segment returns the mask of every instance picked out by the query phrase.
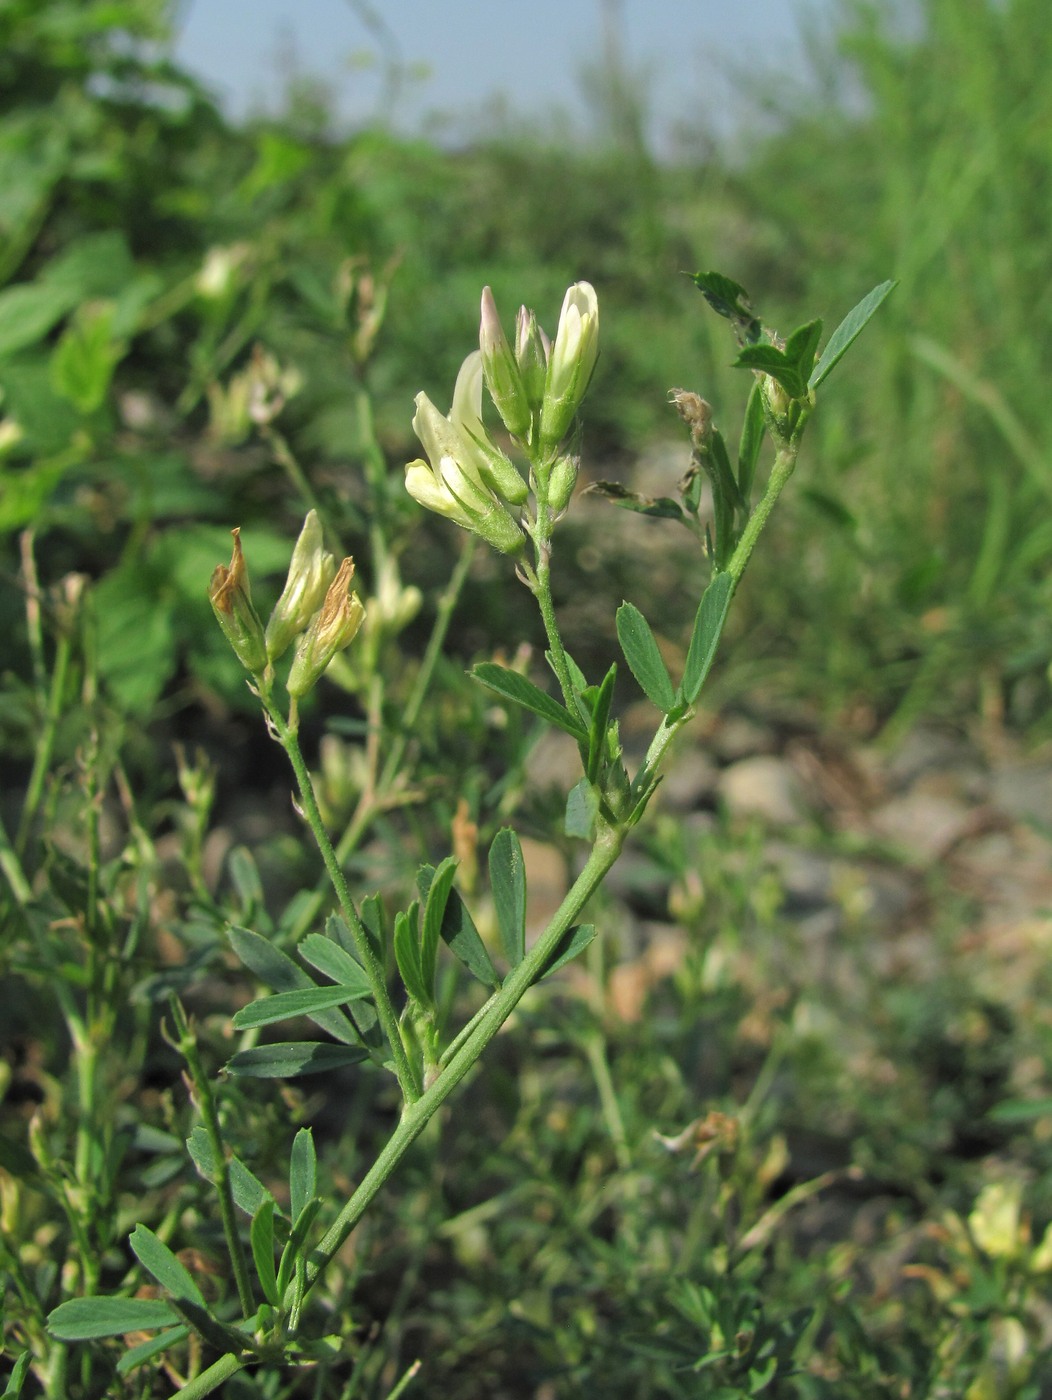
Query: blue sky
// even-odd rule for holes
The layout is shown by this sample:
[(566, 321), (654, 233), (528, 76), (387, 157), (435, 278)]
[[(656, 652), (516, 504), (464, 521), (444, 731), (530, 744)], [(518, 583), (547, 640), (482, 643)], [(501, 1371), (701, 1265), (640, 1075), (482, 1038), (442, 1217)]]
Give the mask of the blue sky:
[[(655, 135), (660, 143), (677, 119), (725, 124), (734, 96), (725, 74), (729, 65), (742, 64), (750, 57), (790, 75), (800, 72), (799, 15), (830, 8), (829, 0), (611, 0), (383, 0), (181, 0), (176, 56), (221, 96), (235, 113), (271, 104), (280, 87), (279, 53), (293, 54), (301, 71), (318, 74), (333, 86), (341, 113), (353, 123), (376, 115), (384, 98), (383, 65), (375, 60), (386, 50), (406, 74), (396, 91), (386, 90), (400, 128), (454, 136), (502, 110), (535, 114), (558, 108), (578, 122), (585, 120), (580, 77), (582, 66), (602, 56), (603, 10), (616, 16), (626, 60), (651, 72)], [(370, 15), (381, 21), (379, 31), (369, 25)]]

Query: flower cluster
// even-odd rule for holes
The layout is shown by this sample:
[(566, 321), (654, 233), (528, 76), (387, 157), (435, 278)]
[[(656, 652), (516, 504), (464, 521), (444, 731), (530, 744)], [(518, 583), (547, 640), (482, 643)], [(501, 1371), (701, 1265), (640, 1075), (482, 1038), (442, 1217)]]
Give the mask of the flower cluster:
[(334, 656), (352, 641), (365, 618), (365, 608), (351, 587), (355, 567), (352, 558), (345, 558), (337, 569), (333, 555), (324, 550), (321, 525), (315, 510), (308, 513), (294, 551), (285, 587), (265, 627), (252, 602), (248, 574), (238, 529), (233, 530), (234, 546), (230, 566), (217, 565), (210, 583), (209, 598), (220, 626), (245, 669), (257, 680), (270, 674), (273, 665), (295, 640), (298, 644), (285, 687), (295, 699), (309, 693)]
[(598, 354), (598, 302), (591, 284), (580, 281), (567, 290), (554, 343), (542, 331), (533, 312), (522, 306), (518, 314), (514, 348), (507, 340), (489, 287), (482, 292), (480, 349), (467, 357), (458, 375), (450, 415), (443, 415), (423, 392), (417, 396), (413, 425), (428, 460), (417, 459), (406, 466), (406, 489), (420, 504), (473, 532), (503, 553), (518, 554), (526, 541), (515, 510), (525, 502), (530, 488), (514, 464), (490, 437), (481, 419), (483, 381), (508, 433), (531, 461), (530, 487), (544, 492), (546, 506), (556, 514), (566, 507), (576, 478), (576, 459), (561, 451), (589, 384)]

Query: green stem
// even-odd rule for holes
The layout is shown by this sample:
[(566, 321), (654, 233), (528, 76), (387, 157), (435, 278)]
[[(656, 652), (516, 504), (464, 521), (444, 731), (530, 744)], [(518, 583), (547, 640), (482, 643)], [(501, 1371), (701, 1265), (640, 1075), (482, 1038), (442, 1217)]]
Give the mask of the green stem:
[(391, 1051), (394, 1068), (405, 1102), (411, 1104), (420, 1097), (420, 1085), (408, 1058), (395, 1011), (387, 989), (386, 972), (363, 927), (352, 899), (341, 864), (321, 817), (309, 771), (303, 757), (294, 728), (287, 724), (268, 699), (262, 698), (279, 741), (285, 749), (295, 773), (303, 813), (312, 831), (325, 865), (342, 913), (369, 981), (379, 1020)]
[(475, 1029), (420, 1098), (407, 1107), (397, 1128), (309, 1259), (307, 1271), (308, 1288), (314, 1284), (433, 1115), (473, 1067), (529, 987), (537, 980), (567, 930), (576, 922), (584, 906), (598, 888), (620, 854), (626, 833), (619, 828), (603, 827), (587, 861), (549, 925), (476, 1018)]
[(180, 1001), (173, 992), (169, 999), (178, 1037), (177, 1047), (189, 1070), (203, 1124), (211, 1146), (222, 1223), (243, 1316), (252, 1317), (255, 1307), (250, 1277), (237, 1224), (226, 1149), (210, 1082), (200, 1059), (195, 1035)]
[(728, 566), (736, 587), (746, 567), (760, 535), (779, 496), (793, 473), (799, 452), (801, 420), (793, 436), (778, 449), (764, 494), (751, 514)]
[(245, 1365), (245, 1360), (233, 1353), (226, 1353), (203, 1372), (176, 1392), (172, 1400), (200, 1400), (217, 1389)]
[[(435, 667), (439, 659), (452, 618), (474, 557), (476, 537), (468, 536), (457, 564), (437, 605), (435, 621), (412, 690), (401, 717), (399, 731), (395, 736), (375, 788), (366, 801), (363, 796), (335, 848), (338, 862), (343, 867), (378, 813), (387, 806), (418, 717), (429, 691)], [(293, 929), (293, 937), (298, 941), (318, 917), (328, 886), (323, 882), (317, 886), (303, 906)]]
[(45, 779), (49, 768), (61, 713), (72, 647), (71, 636), (60, 633), (56, 647), (55, 660), (42, 731), (35, 751), (33, 768), (27, 786), (26, 795), (16, 840), (16, 849), (19, 855), (24, 854), (30, 831), (42, 797)]

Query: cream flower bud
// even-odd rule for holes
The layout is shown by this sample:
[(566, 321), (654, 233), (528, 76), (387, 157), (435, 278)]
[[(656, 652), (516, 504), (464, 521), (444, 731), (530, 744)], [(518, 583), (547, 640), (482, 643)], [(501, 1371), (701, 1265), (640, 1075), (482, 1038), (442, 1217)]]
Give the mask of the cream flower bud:
[(322, 526), (314, 509), (308, 512), (294, 550), (285, 587), (269, 618), (265, 633), (268, 657), (272, 661), (278, 659), (296, 637), (306, 630), (323, 600), (336, 572), (334, 555), (324, 552)]
[(481, 306), (480, 345), (481, 364), (490, 396), (508, 431), (515, 437), (525, 437), (529, 431), (532, 415), (519, 368), (500, 321), (491, 289), (487, 286), (483, 289)]
[(598, 354), (598, 301), (593, 287), (588, 282), (579, 282), (569, 288), (565, 296), (556, 337), (548, 362), (540, 431), (542, 444), (551, 447), (558, 445), (568, 430), (589, 385)]
[(309, 627), (300, 639), (286, 685), (289, 695), (300, 698), (311, 690), (337, 652), (348, 646), (357, 633), (365, 617), (365, 610), (358, 596), (350, 590), (355, 567), (352, 558), (344, 559), (328, 589), (321, 607), (314, 616)]
[(516, 326), (515, 357), (522, 379), (528, 403), (532, 411), (539, 410), (543, 402), (548, 360), (551, 349), (551, 343), (538, 323), (534, 312), (521, 305), (517, 318)]
[(247, 569), (240, 541), (240, 528), (235, 528), (232, 532), (234, 543), (230, 566), (218, 565), (212, 574), (208, 594), (214, 613), (224, 634), (244, 667), (253, 675), (259, 675), (265, 670), (268, 662), (263, 625), (252, 603)]

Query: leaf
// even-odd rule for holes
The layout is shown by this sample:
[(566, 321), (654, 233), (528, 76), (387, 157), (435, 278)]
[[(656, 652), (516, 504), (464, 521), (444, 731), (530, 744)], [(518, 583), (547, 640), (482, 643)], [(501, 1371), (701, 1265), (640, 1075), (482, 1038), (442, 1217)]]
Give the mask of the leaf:
[[(316, 989), (316, 983), (288, 956), (267, 939), (249, 929), (233, 926), (228, 931), (228, 938), (238, 957), (261, 982), (275, 992), (285, 992), (300, 989)], [(351, 1022), (343, 1012), (335, 1010), (306, 1013), (324, 1030), (345, 1044), (358, 1045), (360, 1037)]]
[(588, 755), (586, 767), (589, 780), (593, 783), (597, 783), (602, 775), (607, 749), (607, 740), (610, 712), (617, 669), (616, 664), (611, 666), (595, 695), (591, 708), (592, 712), (590, 725)]
[(277, 1291), (283, 1302), (287, 1306), (286, 1293), (298, 1260), (301, 1255), (307, 1234), (322, 1205), (320, 1198), (315, 1197), (305, 1202), (282, 1253), (277, 1275)]
[(652, 517), (683, 520), (683, 510), (676, 500), (666, 497), (651, 497), (630, 490), (618, 482), (597, 481), (592, 483), (586, 488), (586, 492), (598, 494), (615, 506)]
[(568, 836), (589, 840), (594, 838), (600, 803), (599, 794), (593, 784), (586, 778), (582, 778), (571, 790), (567, 798), (564, 822), (564, 829)]
[(471, 675), (486, 687), (568, 733), (580, 742), (586, 742), (587, 734), (583, 727), (561, 704), (524, 677), (494, 663), (480, 663), (472, 669)]
[(458, 863), (453, 856), (444, 859), (434, 872), (426, 893), (420, 949), (420, 963), (423, 980), (433, 997), (438, 946), (446, 907)]
[(317, 1158), (311, 1129), (301, 1128), (294, 1139), (290, 1159), (290, 1213), (292, 1221), (296, 1223), (307, 1204), (315, 1197), (317, 1188)]
[(37, 282), (15, 284), (0, 291), (0, 358), (40, 341), (80, 300), (79, 293), (70, 287)]
[(192, 1302), (201, 1307), (206, 1306), (204, 1297), (190, 1273), (166, 1244), (146, 1226), (138, 1224), (129, 1238), (129, 1243), (140, 1262), (160, 1285), (175, 1298)]
[(369, 995), (368, 986), (364, 990), (359, 986), (338, 985), (327, 987), (315, 987), (276, 994), (256, 1000), (238, 1011), (231, 1020), (234, 1028), (239, 1030), (255, 1028), (300, 1016), (309, 1016)]
[(0, 1396), (0, 1400), (18, 1400), (30, 1365), (31, 1355), (30, 1351), (22, 1351), (14, 1362), (5, 1390)]
[(523, 854), (518, 836), (511, 828), (504, 827), (496, 834), (489, 852), (489, 868), (491, 889), (503, 948), (510, 965), (513, 969), (522, 961), (525, 951), (526, 882)]
[(371, 996), (370, 983), (362, 966), (353, 956), (329, 936), (310, 934), (299, 943), (297, 950), (302, 958), (318, 971), (342, 985), (359, 987), (363, 996)]
[(759, 381), (754, 381), (748, 401), (739, 444), (737, 481), (740, 495), (747, 508), (756, 468), (766, 429), (763, 395)]
[(667, 713), (675, 704), (675, 690), (648, 623), (641, 612), (632, 603), (624, 602), (617, 611), (616, 624), (618, 639), (631, 671), (646, 695), (663, 713)]
[(190, 1330), (187, 1326), (181, 1325), (166, 1330), (130, 1349), (121, 1356), (116, 1365), (116, 1370), (119, 1375), (126, 1375), (155, 1356), (162, 1353), (170, 1347), (179, 1344), (189, 1336)]
[(833, 332), (827, 345), (811, 373), (808, 388), (815, 389), (827, 378), (882, 303), (898, 284), (896, 280), (888, 280), (878, 285), (852, 309)]
[[(228, 1162), (228, 1172), (231, 1191), (236, 1206), (250, 1216), (254, 1216), (263, 1201), (271, 1195), (259, 1180), (236, 1155), (230, 1154)], [(192, 1132), (185, 1144), (200, 1176), (214, 1184), (216, 1164), (211, 1142), (205, 1129), (199, 1125)]]
[(408, 993), (421, 1007), (430, 1008), (433, 1004), (431, 990), (424, 980), (420, 957), (420, 944), (418, 928), (418, 906), (414, 903), (408, 914), (400, 911), (395, 915), (393, 940), (396, 965)]
[(562, 937), (554, 950), (550, 961), (545, 966), (537, 978), (548, 976), (572, 960), (594, 940), (598, 931), (597, 926), (592, 923), (571, 927)]
[[(383, 966), (386, 956), (386, 944), (383, 906), (378, 893), (364, 898), (359, 911), (360, 918), (375, 957)], [(345, 934), (349, 938), (349, 930)]]
[(161, 1300), (111, 1297), (94, 1297), (70, 1300), (59, 1305), (48, 1315), (47, 1326), (49, 1333), (58, 1340), (79, 1341), (171, 1326), (180, 1322), (179, 1316), (169, 1304)]
[(279, 1078), (292, 1078), (302, 1075), (327, 1072), (360, 1062), (368, 1053), (364, 1047), (336, 1045), (319, 1042), (285, 1042), (256, 1047), (235, 1054), (225, 1067), (228, 1072), (240, 1077)]
[(451, 951), (477, 980), (492, 988), (499, 986), (500, 980), (474, 923), (469, 911), (457, 891), (452, 889), (445, 906), (441, 930), (441, 936)]
[(250, 1231), (250, 1243), (257, 1274), (264, 1297), (273, 1307), (280, 1307), (281, 1298), (278, 1292), (274, 1254), (274, 1200), (265, 1200), (252, 1219)]
[(760, 322), (754, 315), (745, 289), (735, 281), (715, 271), (694, 273), (693, 280), (712, 309), (718, 314), (733, 321), (744, 336), (750, 342), (758, 339), (762, 329)]
[(808, 379), (813, 367), (815, 349), (822, 330), (821, 321), (815, 320), (797, 329), (788, 339), (784, 351), (774, 345), (764, 343), (747, 345), (739, 352), (735, 365), (765, 372), (782, 386), (790, 397), (797, 400), (805, 398), (808, 392)]
[(689, 646), (680, 693), (684, 703), (691, 705), (696, 701), (713, 662), (733, 593), (733, 579), (729, 572), (715, 574), (706, 590), (699, 605)]

